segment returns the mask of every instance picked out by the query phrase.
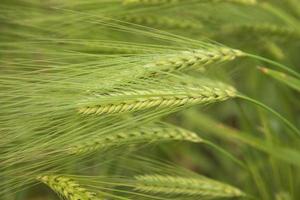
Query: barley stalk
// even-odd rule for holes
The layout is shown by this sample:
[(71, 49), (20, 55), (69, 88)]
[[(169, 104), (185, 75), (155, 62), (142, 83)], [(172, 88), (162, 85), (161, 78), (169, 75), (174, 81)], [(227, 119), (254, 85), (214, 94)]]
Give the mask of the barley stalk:
[(179, 141), (202, 142), (202, 139), (196, 134), (187, 130), (174, 126), (166, 124), (157, 124), (150, 125), (136, 128), (135, 129), (111, 134), (104, 136), (89, 139), (89, 141), (81, 143), (73, 147), (68, 150), (71, 154), (80, 154), (92, 152), (103, 149), (107, 149), (116, 146), (125, 145), (134, 143), (151, 142), (157, 142), (175, 140)]
[(69, 200), (99, 200), (96, 196), (96, 194), (88, 191), (76, 182), (69, 178), (63, 176), (51, 175), (43, 175), (45, 176), (40, 176), (36, 179), (42, 182), (48, 186), (54, 191), (65, 198)]
[(222, 183), (206, 178), (190, 178), (174, 176), (168, 176), (158, 175), (144, 175), (135, 177), (136, 181), (136, 185), (135, 190), (151, 193), (160, 193), (174, 195), (202, 196), (214, 198), (227, 197), (237, 197), (244, 196), (243, 192), (236, 188), (232, 186)]
[[(126, 93), (126, 92), (114, 94), (102, 95), (98, 97), (100, 101), (106, 98), (112, 103), (101, 103), (94, 105), (81, 107), (78, 111), (83, 114), (90, 114), (101, 115), (106, 114), (125, 113), (138, 111), (153, 108), (161, 109), (162, 108), (174, 108), (184, 106), (199, 104), (207, 104), (215, 102), (227, 100), (227, 99), (235, 96), (236, 92), (234, 88), (230, 87), (225, 89), (223, 88), (203, 86), (200, 86), (194, 90), (190, 92), (184, 91), (190, 89), (188, 88), (184, 89), (178, 93), (172, 93), (169, 91), (162, 91), (156, 90), (145, 91), (145, 90)], [(118, 101), (113, 103), (115, 97)]]

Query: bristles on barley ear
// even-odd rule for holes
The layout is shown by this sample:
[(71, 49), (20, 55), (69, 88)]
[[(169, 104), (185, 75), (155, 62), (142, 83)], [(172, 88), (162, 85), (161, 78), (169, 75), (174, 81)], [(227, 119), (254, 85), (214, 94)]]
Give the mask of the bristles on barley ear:
[(135, 190), (150, 193), (159, 193), (176, 196), (181, 195), (205, 197), (213, 198), (232, 197), (237, 197), (244, 196), (244, 193), (238, 189), (232, 186), (203, 177), (199, 178), (190, 178), (174, 176), (152, 175), (144, 175), (140, 176), (135, 176), (136, 181), (136, 185)]
[[(84, 114), (90, 114), (99, 115), (121, 113), (126, 113), (149, 109), (152, 108), (162, 109), (163, 108), (173, 108), (198, 104), (202, 104), (203, 105), (215, 102), (223, 101), (236, 96), (236, 92), (234, 88), (228, 86), (226, 89), (222, 88), (207, 86), (198, 86), (198, 88), (188, 88), (190, 87), (183, 88), (179, 91), (172, 92), (163, 90), (162, 91), (156, 90), (151, 90), (145, 91), (137, 90), (133, 92), (126, 92), (99, 96), (95, 97), (100, 101), (106, 99), (105, 103), (100, 103), (96, 105), (86, 106), (79, 108), (79, 113)], [(116, 98), (118, 101), (113, 102)], [(106, 103), (107, 102), (112, 102), (110, 103)]]
[(163, 123), (157, 123), (146, 126), (140, 127), (126, 131), (118, 132), (103, 136), (99, 136), (96, 138), (91, 138), (87, 141), (70, 148), (68, 151), (71, 154), (82, 154), (111, 148), (117, 146), (130, 144), (141, 143), (153, 142), (172, 141), (188, 141), (198, 143), (203, 141), (198, 135), (190, 131), (171, 125)]
[(36, 179), (42, 182), (48, 186), (54, 191), (65, 198), (69, 200), (99, 200), (96, 196), (96, 194), (88, 191), (76, 182), (69, 178), (63, 176), (49, 175), (50, 176), (44, 175), (45, 176), (40, 176)]
[(207, 69), (204, 67), (214, 64), (221, 63), (234, 60), (238, 57), (246, 56), (246, 54), (242, 51), (225, 47), (214, 47), (216, 48), (202, 49), (194, 49), (182, 51), (174, 50), (176, 51), (171, 51), (165, 54), (154, 56), (145, 61), (146, 64), (142, 65), (142, 69), (139, 74), (134, 76), (142, 79), (155, 76), (159, 72), (167, 73), (177, 71), (186, 71), (191, 70), (204, 71)]

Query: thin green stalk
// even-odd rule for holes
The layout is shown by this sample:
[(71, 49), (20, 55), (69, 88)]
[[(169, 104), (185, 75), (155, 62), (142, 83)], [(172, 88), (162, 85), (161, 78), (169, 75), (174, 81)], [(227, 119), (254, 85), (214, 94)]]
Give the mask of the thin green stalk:
[(237, 97), (238, 97), (249, 102), (253, 103), (253, 104), (258, 106), (271, 113), (280, 119), (289, 129), (295, 133), (299, 136), (300, 136), (300, 130), (291, 123), (291, 122), (281, 115), (276, 111), (272, 109), (264, 104), (256, 100), (241, 94), (238, 94)]
[[(265, 136), (267, 144), (271, 146), (271, 145), (275, 147), (275, 143), (276, 144), (274, 140), (278, 138), (275, 138), (273, 139), (271, 131), (268, 123), (267, 122), (267, 118), (264, 113), (261, 110), (257, 113), (259, 113), (259, 117), (261, 122), (262, 127), (262, 131)], [(275, 186), (276, 188), (280, 188), (282, 187), (281, 182), (280, 175), (280, 171), (278, 166), (276, 162), (277, 162), (274, 158), (270, 156), (269, 159), (270, 165), (272, 169), (274, 178)]]
[(256, 59), (273, 65), (291, 74), (300, 79), (300, 74), (292, 69), (287, 67), (287, 66), (284, 65), (275, 61), (260, 56), (247, 53), (245, 53), (248, 57)]
[(242, 162), (236, 158), (228, 152), (222, 148), (209, 141), (205, 140), (201, 142), (205, 144), (206, 144), (211, 147), (215, 149), (219, 152), (226, 156), (227, 157), (240, 166), (245, 169), (247, 169), (247, 166)]
[(268, 146), (268, 143), (265, 143), (265, 141), (255, 137), (250, 133), (238, 130), (220, 123), (205, 115), (198, 112), (192, 111), (194, 112), (191, 111), (184, 113), (184, 116), (197, 125), (200, 129), (212, 134), (216, 135), (216, 136), (226, 140), (232, 141), (236, 141), (243, 144), (246, 144), (252, 147), (268, 154), (272, 156), (281, 161), (288, 162), (286, 163), (297, 165), (298, 168), (300, 165), (300, 159), (299, 152), (290, 148), (283, 147), (279, 146), (276, 148)]
[(262, 71), (265, 74), (275, 79), (276, 80), (281, 81), (279, 82), (283, 83), (291, 88), (300, 92), (300, 79), (295, 78), (284, 73), (274, 70), (269, 69), (264, 67), (258, 67), (258, 69)]

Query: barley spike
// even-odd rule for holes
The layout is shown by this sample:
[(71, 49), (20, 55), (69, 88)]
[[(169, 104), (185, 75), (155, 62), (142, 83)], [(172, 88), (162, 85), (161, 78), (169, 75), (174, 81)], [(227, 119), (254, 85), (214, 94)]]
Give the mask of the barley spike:
[(198, 135), (190, 131), (171, 125), (163, 123), (154, 123), (156, 124), (145, 126), (139, 127), (131, 130), (109, 134), (104, 136), (89, 139), (87, 142), (83, 142), (69, 149), (68, 150), (70, 154), (82, 154), (110, 148), (116, 146), (125, 145), (134, 143), (151, 142), (157, 142), (173, 140), (182, 141), (188, 141), (198, 143), (203, 141)]
[(241, 25), (228, 25), (224, 27), (224, 31), (227, 32), (232, 33), (245, 33), (249, 34), (250, 33), (259, 35), (276, 37), (285, 38), (300, 38), (300, 34), (295, 30), (292, 28), (288, 27), (284, 27), (276, 25), (270, 24), (245, 24)]
[[(173, 108), (183, 106), (193, 105), (198, 104), (207, 104), (220, 101), (223, 101), (235, 96), (236, 92), (234, 88), (230, 87), (226, 89), (223, 89), (215, 87), (200, 86), (197, 90), (192, 93), (188, 93), (184, 90), (179, 95), (175, 93), (157, 91), (153, 94), (160, 94), (158, 95), (149, 95), (149, 91), (137, 91), (132, 94), (124, 92), (119, 94), (110, 94), (111, 100), (115, 97), (122, 100), (115, 103), (106, 103), (90, 106), (83, 107), (79, 108), (78, 112), (82, 114), (91, 115), (89, 114), (100, 115), (107, 114), (124, 113), (133, 112), (146, 109), (153, 108)], [(105, 98), (104, 94), (102, 98)]]
[(200, 22), (196, 23), (191, 21), (182, 19), (182, 20), (175, 19), (170, 17), (166, 17), (151, 15), (135, 15), (131, 14), (120, 18), (125, 21), (130, 22), (137, 24), (141, 24), (149, 26), (155, 26), (167, 28), (189, 29), (198, 29), (202, 27), (202, 25)]
[(245, 55), (242, 51), (223, 47), (220, 48), (217, 48), (213, 50), (196, 50), (182, 51), (178, 53), (170, 55), (170, 56), (164, 59), (158, 59), (156, 62), (145, 65), (144, 67), (149, 68), (158, 69), (162, 71), (166, 71), (168, 72), (178, 70), (194, 69), (199, 70), (204, 70), (204, 66), (206, 66), (215, 63), (230, 61), (236, 59), (234, 58), (245, 56)]
[(37, 177), (37, 181), (38, 180), (42, 182), (51, 188), (55, 192), (69, 200), (99, 200), (96, 196), (96, 194), (88, 191), (84, 188), (78, 184), (78, 183), (67, 177), (54, 175), (45, 175)]
[(160, 193), (173, 195), (203, 196), (212, 198), (229, 197), (237, 197), (244, 196), (244, 193), (238, 189), (232, 186), (203, 177), (199, 178), (193, 178), (174, 176), (165, 175), (160, 175), (154, 174), (156, 175), (143, 175), (134, 177), (137, 180), (135, 190), (141, 191), (149, 193)]

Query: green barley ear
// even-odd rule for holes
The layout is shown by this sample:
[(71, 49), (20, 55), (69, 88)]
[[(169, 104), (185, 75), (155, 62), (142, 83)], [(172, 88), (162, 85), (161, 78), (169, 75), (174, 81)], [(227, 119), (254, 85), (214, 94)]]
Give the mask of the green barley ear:
[(202, 28), (202, 26), (201, 22), (197, 22), (189, 20), (172, 18), (173, 17), (161, 16), (154, 15), (148, 14), (131, 14), (129, 15), (118, 17), (122, 20), (133, 23), (137, 24), (141, 24), (143, 25), (152, 27), (152, 26), (156, 27), (171, 28), (187, 30), (186, 29), (192, 30), (196, 30)]
[(38, 180), (42, 182), (48, 186), (54, 191), (60, 195), (68, 200), (99, 200), (96, 196), (96, 194), (88, 191), (84, 188), (78, 184), (78, 183), (67, 177), (54, 175), (45, 175), (37, 177), (37, 181)]
[[(131, 75), (138, 79), (142, 79), (152, 77), (154, 77), (158, 74), (163, 73), (182, 72), (193, 70), (202, 72), (206, 70), (206, 67), (215, 64), (228, 62), (240, 57), (248, 55), (243, 52), (239, 50), (226, 47), (221, 47), (214, 45), (208, 47), (203, 47), (184, 50), (174, 50), (170, 49), (165, 52), (161, 52), (160, 54), (153, 54), (153, 50), (154, 49), (148, 49), (152, 52), (150, 55), (141, 57), (140, 61), (143, 62), (138, 64), (133, 67), (138, 67)], [(127, 76), (128, 82), (132, 81), (132, 76), (128, 77)], [(138, 55), (137, 58), (140, 58)]]
[(225, 47), (216, 47), (218, 48), (205, 50), (203, 49), (198, 49), (183, 51), (178, 51), (164, 57), (159, 58), (155, 61), (144, 66), (145, 68), (152, 69), (157, 69), (166, 72), (194, 69), (199, 70), (203, 70), (205, 66), (212, 64), (220, 63), (234, 60), (238, 57), (242, 57), (246, 55), (242, 51), (229, 48)]
[[(236, 96), (236, 90), (232, 87), (216, 81), (210, 81), (208, 78), (200, 84), (190, 85), (184, 82), (179, 85), (174, 84), (174, 82), (169, 82), (169, 84), (161, 83), (167, 85), (158, 86), (159, 83), (155, 83), (157, 87), (163, 87), (155, 89), (155, 85), (151, 86), (153, 89), (149, 88), (148, 90), (142, 89), (137, 89), (123, 88), (121, 92), (113, 92), (106, 94), (100, 94), (85, 100), (82, 106), (79, 107), (78, 112), (85, 115), (96, 115), (115, 114), (135, 112), (150, 109), (173, 109), (186, 106), (197, 105), (205, 105), (210, 103), (223, 101)], [(181, 82), (178, 79), (177, 82)], [(140, 86), (143, 87), (142, 83)]]
[(276, 37), (280, 39), (289, 39), (291, 40), (300, 38), (300, 33), (298, 32), (294, 29), (288, 26), (281, 26), (270, 24), (244, 24), (242, 25), (225, 25), (223, 29), (224, 32), (231, 33), (252, 34), (260, 36), (271, 37)]
[(135, 190), (155, 194), (161, 194), (178, 196), (179, 195), (204, 197), (211, 198), (234, 197), (240, 197), (245, 195), (242, 191), (232, 186), (203, 177), (197, 178), (182, 177), (176, 176), (172, 176), (166, 175), (168, 176), (153, 174), (155, 175), (143, 175), (135, 177), (136, 181)]
[(100, 136), (93, 138), (89, 138), (89, 141), (82, 142), (75, 146), (68, 149), (68, 152), (72, 154), (81, 154), (98, 151), (99, 150), (105, 150), (109, 149), (123, 145), (135, 144), (140, 143), (148, 143), (168, 141), (188, 141), (197, 143), (203, 141), (198, 135), (192, 132), (169, 124), (163, 123), (156, 123), (154, 124), (148, 125), (129, 130), (110, 134), (104, 136)]

